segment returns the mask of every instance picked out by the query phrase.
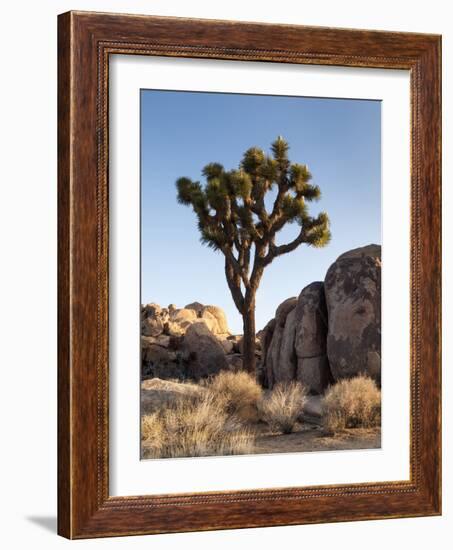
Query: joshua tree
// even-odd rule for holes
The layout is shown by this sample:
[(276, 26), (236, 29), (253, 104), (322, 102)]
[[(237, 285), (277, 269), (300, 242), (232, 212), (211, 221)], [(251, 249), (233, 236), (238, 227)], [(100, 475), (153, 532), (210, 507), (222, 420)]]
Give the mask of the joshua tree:
[[(187, 205), (191, 205), (198, 219), (198, 226), (201, 236), (201, 242), (214, 249), (222, 252), (225, 258), (225, 275), (234, 302), (243, 319), (243, 367), (251, 373), (255, 373), (255, 306), (256, 294), (265, 268), (277, 257), (293, 251), (302, 243), (315, 247), (324, 247), (330, 240), (329, 220), (327, 214), (323, 212), (316, 217), (311, 217), (308, 212), (307, 203), (320, 198), (320, 188), (309, 183), (311, 175), (306, 165), (291, 163), (288, 158), (288, 144), (280, 135), (271, 146), (272, 156), (267, 156), (260, 148), (252, 147), (244, 153), (239, 169), (226, 171), (221, 164), (211, 163), (205, 166), (202, 171), (206, 184), (184, 177), (177, 179), (178, 202)], [(288, 223), (296, 223), (301, 227), (297, 237), (287, 244), (276, 244), (276, 234)], [(267, 208), (265, 202), (266, 193), (275, 188), (272, 210)]]

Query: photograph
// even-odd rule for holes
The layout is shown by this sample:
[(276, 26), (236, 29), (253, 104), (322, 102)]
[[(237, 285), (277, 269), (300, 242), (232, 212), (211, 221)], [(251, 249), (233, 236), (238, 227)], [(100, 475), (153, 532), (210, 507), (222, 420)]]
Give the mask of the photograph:
[(447, 334), (453, 319), (453, 214), (453, 162), (447, 153), (453, 145), (453, 23), (448, 3), (361, 2), (262, 2), (46, 0), (27, 3), (21, 0), (2, 4), (2, 143), (0, 220), (2, 240), (1, 442), (2, 546), (5, 550), (56, 550), (105, 548), (139, 550), (276, 550), (299, 547), (315, 550), (389, 550), (401, 543), (411, 550), (452, 549), (453, 515), (453, 381), (453, 346)]
[(141, 459), (151, 459), (381, 449), (381, 101), (375, 100), (148, 89), (140, 89), (140, 131), (141, 305), (140, 318), (141, 364), (137, 366), (140, 378)]

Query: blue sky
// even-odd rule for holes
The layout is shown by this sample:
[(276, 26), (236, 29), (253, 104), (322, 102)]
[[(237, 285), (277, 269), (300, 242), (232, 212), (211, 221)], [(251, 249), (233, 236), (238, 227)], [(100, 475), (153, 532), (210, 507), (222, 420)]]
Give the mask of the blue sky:
[[(276, 308), (285, 298), (298, 295), (307, 284), (323, 279), (330, 264), (346, 250), (371, 243), (381, 244), (381, 105), (379, 101), (314, 98), (141, 90), (142, 303), (155, 302), (163, 306), (173, 303), (180, 307), (194, 301), (221, 306), (225, 310), (231, 331), (242, 334), (242, 320), (233, 303), (225, 280), (223, 255), (200, 244), (195, 215), (191, 209), (177, 203), (175, 181), (183, 175), (202, 182), (201, 169), (209, 162), (220, 162), (227, 169), (237, 168), (244, 150), (256, 145), (268, 152), (272, 141), (280, 134), (290, 143), (289, 157), (292, 161), (308, 165), (313, 177), (312, 183), (319, 185), (322, 192), (321, 200), (310, 204), (310, 212), (327, 211), (331, 221), (332, 241), (325, 249), (316, 249), (302, 245), (292, 253), (277, 258), (266, 270), (257, 294), (256, 325), (259, 330), (273, 317)], [(289, 241), (296, 235), (298, 227), (295, 223), (280, 231), (277, 244)]]

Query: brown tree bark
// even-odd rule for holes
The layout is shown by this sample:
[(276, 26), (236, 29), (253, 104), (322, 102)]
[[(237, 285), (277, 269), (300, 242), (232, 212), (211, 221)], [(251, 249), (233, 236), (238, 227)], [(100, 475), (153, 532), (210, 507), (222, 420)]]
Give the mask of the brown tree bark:
[(243, 312), (243, 363), (244, 369), (252, 375), (255, 376), (256, 372), (256, 358), (255, 354), (256, 346), (255, 312), (255, 305), (253, 301)]

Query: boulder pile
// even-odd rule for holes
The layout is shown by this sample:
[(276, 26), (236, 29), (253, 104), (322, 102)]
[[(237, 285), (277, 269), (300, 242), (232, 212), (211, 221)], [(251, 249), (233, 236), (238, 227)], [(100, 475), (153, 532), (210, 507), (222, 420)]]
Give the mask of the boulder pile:
[(224, 311), (218, 307), (194, 302), (179, 309), (173, 304), (163, 307), (153, 303), (141, 306), (141, 336), (142, 378), (154, 377), (198, 380), (225, 370), (237, 371), (242, 369), (242, 337), (231, 334)]

